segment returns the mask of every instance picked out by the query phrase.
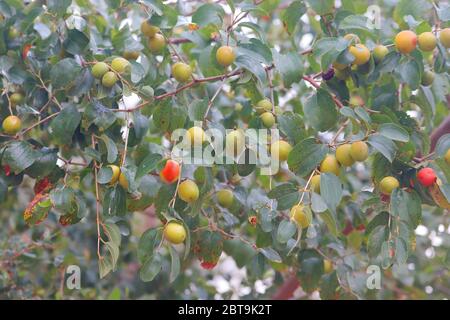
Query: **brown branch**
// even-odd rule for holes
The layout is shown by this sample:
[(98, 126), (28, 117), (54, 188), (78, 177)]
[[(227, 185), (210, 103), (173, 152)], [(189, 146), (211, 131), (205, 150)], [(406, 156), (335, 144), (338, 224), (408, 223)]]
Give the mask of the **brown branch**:
[[(321, 88), (320, 87), (320, 85), (311, 77), (306, 75), (306, 76), (301, 77), (304, 78), (302, 79), (308, 82), (317, 89)], [(340, 108), (344, 107), (343, 103), (339, 100), (335, 94), (331, 94), (331, 96), (336, 105)]]
[[(199, 83), (210, 82), (219, 80), (223, 80), (228, 78), (242, 74), (245, 71), (238, 69), (229, 73), (216, 76), (207, 77), (193, 80), (190, 82), (180, 87), (173, 91), (162, 94), (154, 97), (155, 101), (161, 100), (175, 95), (182, 91), (194, 86)], [(145, 106), (153, 101), (145, 101), (133, 108), (127, 109), (115, 109), (111, 111), (118, 112), (133, 112)]]

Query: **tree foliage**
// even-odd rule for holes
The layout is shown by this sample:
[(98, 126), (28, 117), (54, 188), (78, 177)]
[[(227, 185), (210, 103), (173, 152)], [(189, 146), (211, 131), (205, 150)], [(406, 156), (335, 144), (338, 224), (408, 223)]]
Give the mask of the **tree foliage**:
[[(232, 0), (222, 1), (98, 0), (26, 1), (0, 1), (0, 121), (3, 125), (0, 134), (0, 266), (0, 296), (12, 298), (46, 297), (159, 298), (270, 297), (292, 275), (298, 279), (304, 297), (318, 291), (322, 299), (419, 298), (449, 296), (449, 280), (450, 134), (442, 135), (434, 148), (430, 135), (448, 115), (450, 24), (450, 4), (425, 0), (371, 1)], [(281, 142), (270, 141), (263, 149), (282, 160), (279, 172), (265, 175), (262, 168), (235, 156), (239, 145), (223, 155), (235, 161), (209, 165), (184, 163), (173, 153), (178, 129), (190, 129), (187, 140), (200, 140), (200, 149), (212, 146), (212, 132), (219, 132), (224, 140), (238, 141), (242, 129), (278, 129)], [(64, 290), (64, 271), (68, 265), (79, 265), (83, 273), (82, 291)], [(382, 289), (372, 291), (366, 284), (370, 264), (381, 267)], [(218, 289), (217, 278), (228, 279), (241, 273), (236, 269), (246, 270), (239, 289)], [(417, 172), (426, 166), (433, 169), (427, 184)], [(243, 155), (254, 157), (251, 140), (242, 145)], [(412, 39), (395, 37), (402, 30), (412, 30)], [(428, 31), (427, 40), (413, 38)], [(375, 17), (365, 14), (375, 7)], [(265, 290), (256, 289), (262, 279)]]

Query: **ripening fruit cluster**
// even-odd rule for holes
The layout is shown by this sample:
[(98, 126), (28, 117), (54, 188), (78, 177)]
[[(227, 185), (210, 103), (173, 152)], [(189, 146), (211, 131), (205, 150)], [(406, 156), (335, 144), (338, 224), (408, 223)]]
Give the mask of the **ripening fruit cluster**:
[(141, 31), (148, 39), (148, 47), (150, 51), (154, 54), (157, 54), (162, 52), (166, 45), (166, 40), (164, 36), (160, 33), (160, 28), (156, 26), (150, 25), (149, 21), (145, 21), (141, 23)]
[[(394, 40), (395, 47), (400, 53), (404, 54), (408, 54), (415, 50), (418, 46), (421, 51), (426, 52), (433, 52), (437, 46), (438, 42), (438, 37), (432, 32), (423, 32), (417, 36), (413, 31), (409, 30), (403, 30), (397, 34)], [(442, 45), (446, 48), (450, 48), (450, 28), (446, 28), (441, 30), (439, 34), (439, 40)], [(424, 86), (428, 86), (432, 84), (434, 80), (435, 75), (433, 71), (429, 70), (425, 70), (422, 76), (421, 83)]]
[[(327, 154), (320, 164), (319, 169), (320, 173), (332, 173), (339, 177), (341, 166), (346, 167), (352, 166), (356, 162), (362, 162), (368, 159), (369, 153), (369, 149), (367, 144), (363, 141), (355, 141), (357, 142), (343, 144), (337, 147), (334, 154)], [(316, 174), (311, 178), (310, 185), (312, 190), (320, 195), (320, 174)]]
[(99, 79), (104, 87), (110, 88), (114, 86), (119, 79), (119, 75), (129, 71), (130, 66), (130, 62), (126, 59), (122, 57), (117, 57), (112, 60), (110, 66), (105, 62), (99, 62), (95, 63), (91, 69), (91, 72), (94, 78)]

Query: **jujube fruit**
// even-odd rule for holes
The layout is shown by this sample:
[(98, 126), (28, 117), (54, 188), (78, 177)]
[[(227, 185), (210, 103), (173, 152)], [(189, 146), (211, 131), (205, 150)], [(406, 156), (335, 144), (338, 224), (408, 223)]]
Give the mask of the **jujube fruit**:
[(130, 60), (134, 60), (138, 59), (138, 58), (140, 54), (140, 52), (136, 51), (126, 51), (123, 53), (123, 57), (126, 59)]
[(255, 109), (258, 112), (256, 113), (262, 114), (265, 112), (273, 111), (272, 110), (273, 106), (270, 100), (268, 99), (264, 99), (262, 100), (261, 100), (256, 104)]
[(10, 115), (3, 120), (2, 127), (4, 132), (9, 135), (14, 135), (18, 133), (20, 131), (21, 127), (21, 121), (19, 117), (12, 115)]
[(182, 224), (177, 222), (171, 221), (172, 222), (168, 222), (164, 228), (164, 238), (168, 241), (173, 244), (178, 244), (183, 243), (186, 238), (187, 234), (185, 228)]
[(148, 43), (149, 48), (152, 53), (158, 53), (162, 51), (166, 44), (166, 41), (163, 35), (159, 34), (155, 34), (154, 37), (149, 38)]
[(233, 204), (234, 196), (232, 191), (227, 189), (222, 189), (217, 192), (217, 198), (218, 202), (222, 207), (227, 208), (228, 208)]
[(156, 26), (151, 25), (148, 21), (143, 21), (141, 24), (140, 28), (142, 33), (148, 37), (151, 38), (155, 36), (160, 30), (160, 28)]
[(450, 28), (446, 28), (442, 30), (441, 30), (439, 38), (442, 45), (446, 48), (450, 48)]
[(400, 32), (396, 35), (394, 42), (397, 49), (400, 53), (407, 54), (415, 50), (415, 49), (417, 45), (417, 35), (413, 32), (409, 30), (405, 30)]
[(380, 63), (384, 58), (389, 52), (388, 48), (386, 46), (382, 45), (377, 45), (373, 50), (373, 54), (375, 62)]
[(436, 182), (437, 178), (437, 177), (433, 169), (431, 168), (422, 168), (417, 174), (417, 178), (418, 180), (423, 186), (428, 187), (432, 185)]
[(333, 270), (333, 265), (331, 261), (327, 259), (324, 259), (323, 261), (324, 269), (324, 273), (331, 273)]
[(365, 161), (368, 157), (369, 153), (369, 149), (367, 144), (363, 141), (356, 141), (358, 142), (354, 142), (351, 144), (350, 153), (351, 157), (356, 161), (360, 162)]
[(400, 186), (399, 182), (396, 178), (391, 176), (386, 176), (388, 177), (384, 177), (380, 182), (380, 186), (379, 184), (380, 190), (381, 192), (386, 195), (390, 195), (394, 189), (398, 188)]
[(230, 132), (226, 135), (225, 141), (226, 145), (226, 154), (233, 157), (238, 155), (241, 154), (245, 147), (245, 136), (243, 132), (244, 131), (237, 129), (239, 130), (234, 130)]
[(94, 78), (100, 79), (101, 78), (109, 71), (109, 65), (104, 62), (98, 62), (92, 67), (91, 72)]
[(186, 138), (190, 141), (191, 145), (201, 145), (205, 140), (205, 134), (204, 130), (200, 127), (194, 126), (187, 130), (186, 134)]
[(180, 199), (188, 203), (191, 203), (197, 200), (199, 196), (199, 190), (197, 185), (194, 181), (190, 180), (186, 180), (181, 183), (180, 184), (178, 190), (178, 195)]
[(263, 124), (266, 128), (270, 128), (274, 125), (275, 121), (275, 119), (274, 115), (270, 112), (264, 112), (260, 117)]
[(310, 218), (305, 212), (304, 207), (301, 205), (296, 205), (291, 208), (290, 213), (291, 220), (295, 221), (295, 222), (303, 228), (307, 228), (310, 224), (311, 223)]
[(334, 155), (328, 154), (321, 163), (320, 166), (320, 171), (323, 173), (332, 173), (338, 176), (340, 172), (340, 166), (335, 156)]
[(351, 145), (349, 144), (345, 144), (338, 146), (336, 149), (336, 158), (339, 163), (344, 166), (349, 166), (353, 165), (355, 161), (352, 157), (350, 153)]
[(445, 155), (444, 158), (447, 164), (450, 165), (450, 149), (448, 150), (447, 151)]
[(427, 52), (432, 51), (436, 48), (437, 42), (436, 36), (431, 32), (423, 32), (425, 33), (421, 33), (418, 37), (418, 44), (420, 49)]
[(224, 67), (227, 67), (232, 64), (235, 60), (235, 54), (233, 48), (229, 46), (222, 46), (217, 50), (216, 55), (216, 59), (219, 64)]
[(281, 161), (286, 161), (292, 149), (292, 147), (288, 142), (281, 140), (280, 140), (271, 144), (271, 146), (270, 151), (272, 155), (278, 155), (278, 160)]
[(128, 182), (126, 175), (121, 171), (119, 175), (119, 183), (122, 187), (123, 188), (126, 190), (128, 190), (129, 185)]
[(435, 76), (434, 72), (430, 71), (431, 70), (426, 70), (423, 74), (422, 76), (421, 83), (424, 86), (430, 86), (434, 81)]
[(349, 51), (355, 58), (353, 62), (353, 64), (358, 65), (362, 65), (366, 63), (370, 60), (370, 52), (368, 48), (365, 45), (361, 44), (357, 44), (353, 46), (350, 46)]
[(112, 176), (110, 182), (108, 183), (113, 184), (114, 184), (119, 180), (120, 172), (120, 168), (116, 165), (108, 165), (109, 169), (110, 167), (112, 171)]
[(110, 88), (114, 86), (118, 80), (118, 78), (116, 74), (112, 71), (109, 71), (105, 73), (102, 78), (102, 85), (108, 88)]
[(351, 34), (346, 34), (343, 38), (346, 40), (350, 41), (350, 44), (355, 44), (360, 43), (360, 39), (356, 34), (350, 33)]
[(118, 58), (114, 58), (111, 63), (111, 68), (118, 73), (122, 73), (126, 71), (126, 70), (130, 65), (129, 61), (121, 57), (116, 57)]
[(172, 67), (172, 74), (177, 81), (180, 82), (187, 82), (191, 77), (192, 73), (192, 69), (189, 65), (182, 62), (176, 62)]
[(312, 190), (317, 193), (320, 194), (320, 174), (317, 174), (313, 176), (310, 183), (311, 185)]
[(16, 92), (12, 94), (11, 95), (9, 98), (12, 106), (20, 105), (23, 101), (24, 100), (24, 96), (20, 93)]
[(166, 183), (170, 184), (178, 180), (180, 173), (180, 167), (179, 163), (173, 160), (169, 159), (166, 163), (163, 169), (161, 170), (160, 175), (161, 180)]

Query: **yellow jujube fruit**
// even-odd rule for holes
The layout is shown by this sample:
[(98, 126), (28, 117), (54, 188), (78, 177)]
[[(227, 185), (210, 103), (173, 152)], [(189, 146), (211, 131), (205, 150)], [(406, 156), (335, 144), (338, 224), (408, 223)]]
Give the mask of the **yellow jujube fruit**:
[(440, 39), (441, 44), (446, 48), (450, 48), (450, 28), (446, 28), (442, 30), (441, 30), (439, 39)]
[(311, 189), (315, 192), (319, 194), (320, 194), (320, 174), (317, 174), (313, 176), (310, 183), (311, 185)]
[(292, 147), (288, 142), (281, 140), (280, 140), (271, 144), (271, 146), (270, 151), (272, 155), (278, 156), (279, 161), (286, 161), (288, 158), (288, 156), (292, 149)]
[(122, 187), (123, 188), (126, 190), (128, 190), (129, 185), (128, 182), (126, 175), (122, 172), (120, 172), (119, 177), (119, 183)]
[(234, 196), (232, 191), (227, 189), (222, 189), (217, 192), (217, 198), (218, 202), (221, 206), (225, 208), (229, 208), (232, 204), (234, 199)]
[(232, 64), (235, 60), (235, 54), (233, 48), (229, 46), (222, 46), (217, 50), (216, 55), (216, 59), (219, 64), (224, 67), (227, 67)]
[(159, 53), (162, 51), (166, 44), (166, 41), (163, 35), (162, 35), (158, 33), (153, 36), (154, 37), (149, 38), (148, 42), (148, 46), (151, 52), (155, 54), (155, 53)]
[(311, 216), (306, 214), (304, 207), (301, 205), (296, 205), (291, 208), (290, 213), (291, 220), (295, 221), (297, 224), (303, 228), (307, 228), (310, 225), (311, 221)]
[(433, 51), (436, 47), (437, 43), (437, 39), (435, 35), (431, 32), (423, 32), (425, 33), (421, 33), (418, 37), (418, 41), (419, 47), (422, 51)]
[(185, 228), (182, 224), (177, 222), (172, 221), (168, 223), (167, 223), (165, 227), (164, 228), (164, 238), (168, 241), (173, 244), (179, 244), (183, 242), (186, 238), (187, 234)]
[(194, 126), (187, 130), (186, 138), (190, 141), (191, 145), (201, 145), (205, 140), (205, 134), (204, 130), (200, 127)]
[(353, 46), (350, 46), (349, 51), (355, 58), (355, 59), (352, 64), (358, 65), (362, 65), (366, 63), (370, 60), (370, 51), (365, 45), (361, 44), (357, 44)]
[(140, 27), (143, 34), (150, 38), (154, 37), (160, 30), (160, 28), (152, 25), (147, 21), (143, 21), (145, 22), (142, 22)]
[(447, 151), (445, 155), (444, 158), (447, 164), (450, 165), (450, 149), (448, 150)]
[(340, 166), (335, 156), (330, 154), (329, 153), (321, 163), (320, 166), (320, 171), (323, 173), (332, 173), (336, 175), (337, 176), (339, 176), (340, 170)]
[(394, 189), (398, 188), (400, 186), (399, 182), (396, 178), (391, 176), (386, 176), (388, 177), (384, 177), (380, 182), (380, 190), (382, 193), (386, 195), (390, 195)]
[(355, 161), (352, 157), (350, 153), (351, 145), (349, 144), (345, 144), (338, 146), (336, 149), (336, 158), (339, 163), (343, 166), (349, 167), (349, 166), (353, 165)]
[(116, 57), (118, 58), (114, 58), (111, 63), (111, 68), (119, 74), (125, 72), (126, 70), (130, 65), (129, 61), (124, 58), (120, 57)]
[(360, 162), (364, 161), (368, 158), (369, 152), (368, 145), (363, 141), (358, 141), (351, 144), (350, 153), (351, 157), (356, 161)]
[(192, 73), (192, 69), (189, 65), (182, 62), (176, 62), (172, 67), (172, 74), (177, 81), (183, 83), (183, 82), (187, 82), (191, 77)]
[(113, 175), (112, 173), (112, 177), (109, 183), (111, 184), (115, 184), (119, 179), (120, 173), (121, 172), (119, 167), (116, 165), (108, 165), (109, 168), (111, 168)]
[(188, 203), (191, 203), (197, 200), (199, 196), (199, 189), (197, 185), (194, 181), (190, 180), (186, 180), (181, 183), (180, 184), (178, 190), (178, 195), (180, 199)]

